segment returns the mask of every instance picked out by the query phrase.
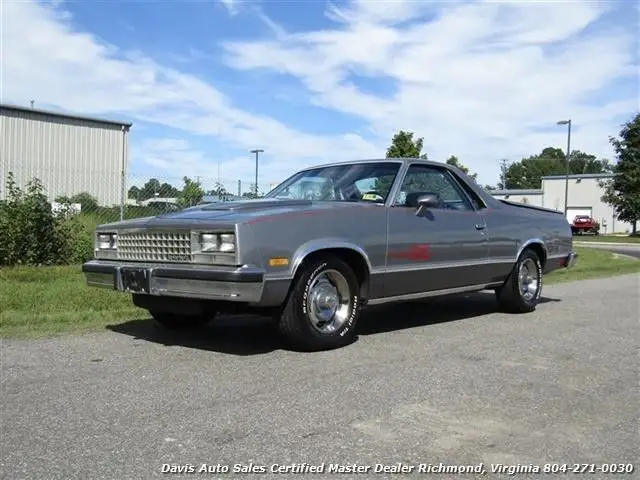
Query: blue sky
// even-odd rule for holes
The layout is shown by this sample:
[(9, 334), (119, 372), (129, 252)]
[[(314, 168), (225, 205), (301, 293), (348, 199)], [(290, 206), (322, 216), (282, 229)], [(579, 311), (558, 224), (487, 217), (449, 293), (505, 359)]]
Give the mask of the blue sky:
[(428, 158), (443, 161), (452, 154), (478, 174), (480, 183), (496, 184), (501, 158), (516, 161), (549, 146), (565, 147), (565, 131), (554, 123), (561, 118), (573, 118), (573, 147), (603, 157), (613, 157), (608, 140), (638, 109), (638, 6), (631, 1), (584, 2), (422, 2), (397, 0), (341, 1), (174, 1), (48, 2), (5, 2), (0, 9), (3, 53), (1, 101), (26, 105), (34, 98), (37, 106), (132, 121), (130, 181), (137, 184), (152, 176), (178, 184), (184, 175), (199, 177), (209, 186), (219, 178), (234, 192), (238, 178), (248, 187), (254, 177), (253, 148), (262, 148), (260, 183), (263, 190), (304, 166), (336, 160), (383, 157), (393, 133), (405, 128), (424, 138)]

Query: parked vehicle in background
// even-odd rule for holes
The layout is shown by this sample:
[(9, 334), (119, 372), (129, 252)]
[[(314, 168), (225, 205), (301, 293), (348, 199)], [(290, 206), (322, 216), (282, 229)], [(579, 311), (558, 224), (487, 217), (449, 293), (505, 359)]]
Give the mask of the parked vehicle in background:
[(493, 289), (502, 310), (515, 313), (532, 312), (540, 300), (544, 273), (574, 265), (571, 229), (564, 215), (553, 210), (496, 199), (454, 166), (423, 160), (399, 158), (338, 163), (306, 169), (293, 175), (261, 199), (207, 204), (160, 216), (102, 225), (96, 231), (95, 259), (82, 265), (88, 285), (132, 293), (134, 305), (147, 309), (156, 321), (169, 328), (196, 327), (224, 312), (256, 312), (273, 316), (280, 331), (296, 349), (315, 350), (341, 347), (353, 341), (362, 306)]
[(572, 235), (576, 235), (589, 234), (599, 235), (600, 225), (594, 218), (588, 215), (577, 215), (574, 219), (571, 228)]

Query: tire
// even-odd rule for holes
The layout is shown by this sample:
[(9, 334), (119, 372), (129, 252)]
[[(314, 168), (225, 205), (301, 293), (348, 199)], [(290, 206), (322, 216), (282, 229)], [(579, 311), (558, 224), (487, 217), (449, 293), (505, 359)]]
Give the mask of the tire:
[(211, 320), (213, 319), (213, 315), (192, 315), (176, 314), (158, 311), (149, 311), (149, 312), (157, 324), (168, 330), (189, 330), (199, 328), (207, 324)]
[[(543, 271), (541, 261), (537, 254), (532, 249), (525, 249), (519, 258), (510, 274), (505, 281), (502, 287), (496, 290), (496, 295), (500, 309), (505, 312), (514, 313), (527, 313), (535, 310), (540, 300), (542, 291), (543, 281)], [(526, 282), (521, 289), (521, 280)], [(523, 293), (524, 285), (528, 285), (527, 289)], [(524, 278), (519, 274), (522, 271)]]
[[(356, 340), (355, 327), (360, 314), (361, 302), (359, 296), (360, 285), (355, 274), (349, 265), (335, 256), (327, 256), (322, 258), (303, 263), (300, 273), (297, 275), (280, 317), (278, 327), (280, 333), (294, 349), (305, 351), (317, 351), (335, 349), (345, 346)], [(314, 307), (325, 306), (325, 315), (319, 315)], [(325, 293), (324, 298), (319, 292)]]

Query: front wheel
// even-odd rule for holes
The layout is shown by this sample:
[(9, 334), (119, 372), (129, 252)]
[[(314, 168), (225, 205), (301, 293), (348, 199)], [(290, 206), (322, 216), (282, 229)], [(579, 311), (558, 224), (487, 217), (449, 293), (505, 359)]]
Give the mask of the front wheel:
[(359, 285), (357, 278), (348, 264), (336, 257), (329, 256), (303, 264), (290, 293), (280, 319), (279, 330), (293, 347), (307, 351), (327, 350), (342, 347), (355, 341), (355, 329), (360, 310)]
[(507, 278), (503, 286), (496, 290), (497, 299), (501, 310), (512, 313), (525, 313), (534, 311), (541, 297), (543, 278), (543, 271), (541, 262), (538, 256), (533, 250), (527, 249), (522, 253), (510, 275)]

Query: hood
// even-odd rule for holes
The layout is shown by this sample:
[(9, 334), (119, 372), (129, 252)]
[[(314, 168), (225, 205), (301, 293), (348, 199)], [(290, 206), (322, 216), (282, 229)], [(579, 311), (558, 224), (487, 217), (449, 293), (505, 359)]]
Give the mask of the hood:
[(196, 227), (214, 221), (221, 224), (230, 226), (237, 223), (242, 223), (255, 218), (267, 215), (287, 214), (294, 211), (311, 210), (325, 210), (329, 212), (337, 208), (355, 208), (378, 207), (378, 205), (367, 202), (319, 202), (308, 200), (271, 199), (249, 199), (249, 200), (204, 204), (153, 217), (138, 218), (100, 226), (100, 229), (111, 228), (142, 228), (172, 226), (179, 226), (187, 228)]

